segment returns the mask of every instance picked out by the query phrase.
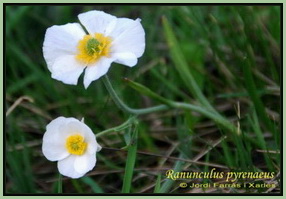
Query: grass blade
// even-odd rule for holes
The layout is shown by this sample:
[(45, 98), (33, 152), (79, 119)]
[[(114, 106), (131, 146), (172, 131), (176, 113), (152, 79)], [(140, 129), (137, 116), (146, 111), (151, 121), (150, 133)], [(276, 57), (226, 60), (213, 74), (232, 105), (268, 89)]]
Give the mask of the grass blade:
[(58, 193), (63, 193), (62, 184), (62, 176), (59, 172), (58, 183)]
[(161, 174), (159, 174), (157, 178), (155, 187), (154, 192), (155, 193), (160, 193), (159, 190), (160, 192), (161, 184)]
[(182, 79), (190, 90), (190, 91), (200, 102), (203, 105), (210, 110), (215, 111), (211, 104), (209, 102), (205, 97), (202, 92), (193, 76), (189, 69), (188, 70), (189, 67), (178, 44), (177, 40), (173, 31), (166, 17), (163, 17), (163, 24), (166, 37), (170, 50), (170, 53), (176, 68)]
[[(254, 111), (253, 116), (254, 121), (251, 121), (251, 119), (250, 119), (250, 123), (252, 123), (253, 129), (256, 136), (259, 141), (258, 143), (260, 144), (260, 148), (266, 151), (269, 150), (267, 147), (264, 137), (264, 136), (261, 130), (259, 125), (258, 118), (255, 112)], [(270, 171), (274, 171), (274, 168), (268, 153), (263, 153), (264, 158), (267, 166)]]
[(173, 102), (172, 101), (165, 98), (150, 90), (150, 89), (143, 85), (126, 78), (125, 77), (125, 81), (130, 87), (139, 92), (156, 100), (172, 107), (173, 106)]
[(126, 164), (124, 177), (123, 182), (122, 193), (130, 193), (131, 186), (132, 182), (132, 178), (135, 164), (136, 160), (137, 145), (137, 141), (138, 135), (137, 127), (135, 127), (134, 130), (133, 137), (130, 144), (128, 148), (128, 152)]
[(87, 176), (83, 178), (82, 177), (81, 181), (90, 186), (93, 192), (96, 193), (104, 193), (104, 192), (100, 186), (90, 177)]
[[(175, 182), (173, 179), (167, 179), (163, 184), (160, 189), (159, 193), (168, 193), (169, 191), (172, 187)], [(185, 164), (183, 161), (177, 161), (173, 169), (175, 174), (175, 172), (177, 172), (181, 171), (183, 168)], [(180, 158), (184, 158), (185, 156), (181, 154), (179, 157)]]
[(245, 80), (245, 85), (249, 95), (252, 101), (256, 111), (262, 121), (265, 125), (268, 130), (272, 132), (270, 133), (274, 133), (275, 130), (271, 122), (266, 113), (264, 106), (258, 93), (257, 94), (257, 89), (253, 78), (251, 69), (250, 65), (249, 60), (245, 60), (247, 61), (242, 65), (243, 69), (244, 76)]

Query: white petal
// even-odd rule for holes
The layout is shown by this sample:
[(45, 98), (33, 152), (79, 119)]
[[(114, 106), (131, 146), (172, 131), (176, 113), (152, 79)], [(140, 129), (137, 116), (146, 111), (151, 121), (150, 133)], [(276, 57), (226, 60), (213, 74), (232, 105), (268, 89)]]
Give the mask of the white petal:
[(93, 132), (92, 132), (89, 128), (84, 131), (85, 142), (87, 142), (87, 153), (90, 154), (94, 154), (100, 150), (101, 148), (101, 147), (97, 142), (96, 138)]
[(67, 130), (64, 129), (67, 129), (67, 124), (71, 122), (78, 121), (77, 119), (70, 117), (71, 118), (67, 118), (60, 116), (62, 117), (59, 117), (51, 121), (46, 127), (48, 133), (51, 132), (55, 134), (58, 134), (58, 136), (63, 136), (63, 132)]
[(102, 149), (101, 145), (97, 144), (97, 147), (96, 152), (98, 152)]
[(86, 141), (88, 146), (87, 147), (87, 153), (90, 154), (95, 154), (95, 153), (100, 151), (102, 148), (97, 142), (95, 135), (93, 133), (91, 134), (85, 135), (85, 141)]
[(67, 157), (69, 154), (66, 149), (65, 146), (66, 138), (63, 134), (63, 129), (67, 128), (66, 127), (66, 123), (74, 120), (76, 119), (72, 118), (58, 117), (49, 123), (46, 128), (47, 129), (45, 133), (43, 138), (42, 151), (44, 155), (48, 160), (53, 161), (60, 160)]
[(110, 34), (110, 35), (113, 39), (111, 50), (113, 53), (117, 53), (128, 52), (135, 54), (137, 58), (142, 56), (144, 52), (145, 48), (145, 33), (143, 28), (140, 22), (140, 19), (135, 20), (124, 18), (117, 18), (117, 23), (114, 29)]
[(61, 116), (51, 121), (46, 127), (47, 131), (48, 130), (54, 131), (58, 129), (59, 127), (60, 126), (64, 124), (65, 124), (67, 118)]
[(107, 73), (109, 69), (111, 64), (114, 60), (113, 58), (109, 58), (101, 57), (95, 64), (88, 66), (87, 67), (85, 71), (84, 82), (84, 83), (85, 88), (87, 88), (90, 84), (92, 81), (99, 79), (99, 78)]
[(69, 136), (75, 134), (79, 134), (83, 136), (84, 138), (84, 142), (88, 143), (87, 144), (87, 153), (92, 154), (94, 154), (98, 149), (98, 144), (96, 140), (95, 136), (91, 129), (85, 124), (77, 120), (67, 123), (65, 129), (62, 129), (62, 133), (65, 139)]
[(51, 132), (49, 133), (46, 132), (44, 138), (43, 137), (42, 151), (44, 155), (48, 160), (53, 161), (61, 160), (67, 157), (69, 154), (65, 147), (65, 142), (65, 140), (62, 140), (60, 136), (54, 135), (53, 136)]
[(50, 70), (56, 59), (64, 55), (75, 55), (77, 50), (78, 41), (84, 37), (85, 33), (81, 26), (77, 23), (68, 23), (70, 24), (63, 25), (57, 26), (59, 25), (55, 25), (47, 29), (43, 45), (43, 54), (48, 66), (49, 71)]
[(98, 147), (100, 147), (96, 140), (96, 138), (94, 134), (90, 128), (84, 123), (80, 122), (80, 124), (77, 120), (77, 122), (71, 122), (68, 124), (69, 132), (80, 134), (84, 137), (84, 140), (87, 144), (87, 153), (91, 154), (95, 154), (98, 149)]
[(81, 23), (86, 29), (90, 34), (99, 33), (105, 34), (105, 35), (111, 31), (114, 27), (116, 24), (116, 22), (117, 18), (113, 16), (102, 11), (91, 11), (77, 15)]
[(86, 132), (88, 128), (91, 131), (88, 126), (78, 120), (72, 120), (74, 121), (67, 122), (65, 128), (62, 129), (62, 133), (65, 138), (66, 138), (71, 135), (75, 134), (79, 134), (82, 135), (85, 139), (85, 130)]
[(87, 153), (90, 154), (95, 154), (97, 149), (97, 145), (98, 145), (94, 134), (92, 133), (85, 132), (85, 142), (87, 142)]
[(78, 173), (82, 173), (84, 174), (93, 169), (96, 163), (96, 158), (95, 154), (90, 154), (86, 153), (86, 154), (79, 156), (76, 157), (74, 164), (75, 171)]
[(112, 54), (112, 57), (116, 58), (114, 62), (132, 67), (136, 65), (138, 60), (135, 54), (128, 52), (123, 53), (125, 52), (121, 53), (116, 53)]
[(76, 85), (79, 77), (83, 71), (85, 67), (86, 66), (76, 60), (74, 55), (66, 55), (61, 57), (60, 57), (57, 59), (56, 60), (51, 68), (52, 76), (52, 78), (56, 79), (63, 82), (63, 83), (68, 84)]
[(78, 158), (74, 155), (71, 155), (66, 158), (57, 162), (59, 163), (57, 164), (59, 172), (63, 175), (72, 178), (78, 178), (82, 177), (85, 173), (80, 173), (76, 171), (74, 166), (76, 158)]

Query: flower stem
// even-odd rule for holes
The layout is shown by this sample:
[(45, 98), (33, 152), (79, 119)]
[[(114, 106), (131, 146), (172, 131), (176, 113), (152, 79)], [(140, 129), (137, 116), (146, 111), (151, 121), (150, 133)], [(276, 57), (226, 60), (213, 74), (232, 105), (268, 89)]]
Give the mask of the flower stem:
[(133, 129), (132, 127), (129, 129), (132, 134), (132, 138), (130, 143), (128, 147), (128, 153), (125, 167), (125, 171), (123, 181), (122, 193), (130, 193), (132, 183), (132, 179), (134, 170), (135, 162), (136, 164), (137, 148), (138, 132), (138, 128), (136, 124), (135, 124)]
[(103, 79), (103, 81), (107, 89), (113, 100), (120, 109), (127, 113), (129, 113), (135, 115), (140, 115), (155, 112), (167, 110), (174, 108), (193, 111), (200, 113), (212, 119), (219, 124), (228, 130), (233, 133), (236, 133), (236, 127), (224, 117), (212, 111), (202, 107), (186, 103), (177, 102), (173, 102), (166, 105), (165, 104), (147, 108), (139, 109), (134, 109), (127, 106), (119, 97), (114, 90), (111, 84), (107, 75), (105, 75)]
[(59, 172), (58, 183), (58, 193), (62, 193), (62, 176)]
[(148, 108), (139, 109), (135, 109), (131, 108), (128, 106), (122, 101), (114, 90), (110, 81), (107, 75), (106, 74), (103, 78), (103, 81), (105, 86), (112, 98), (116, 105), (123, 111), (127, 113), (129, 113), (135, 115), (147, 114), (149, 113), (161, 111), (169, 109), (168, 108), (168, 107), (164, 105), (161, 105)]
[(129, 119), (120, 125), (109, 129), (107, 129), (103, 131), (96, 134), (96, 137), (100, 137), (111, 132), (116, 132), (121, 131), (131, 126), (134, 122), (134, 119), (137, 117), (130, 117)]

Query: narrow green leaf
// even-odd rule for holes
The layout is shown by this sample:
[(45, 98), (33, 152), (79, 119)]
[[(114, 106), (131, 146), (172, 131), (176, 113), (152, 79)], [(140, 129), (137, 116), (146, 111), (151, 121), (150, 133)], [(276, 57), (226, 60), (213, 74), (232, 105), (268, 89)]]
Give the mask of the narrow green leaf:
[(139, 92), (156, 100), (172, 107), (173, 106), (173, 102), (159, 95), (152, 91), (148, 88), (143, 85), (126, 78), (124, 79), (125, 81), (130, 87)]
[(158, 79), (158, 80), (162, 82), (162, 84), (166, 87), (168, 91), (170, 91), (179, 96), (186, 99), (190, 99), (190, 97), (179, 89), (175, 84), (166, 78), (166, 77), (155, 70), (151, 70), (152, 75)]
[(229, 147), (227, 142), (225, 141), (227, 140), (223, 140), (221, 143), (221, 144), (223, 151), (224, 156), (227, 163), (228, 167), (233, 168), (235, 164), (234, 163), (233, 159), (233, 155), (231, 155), (231, 148)]
[[(168, 179), (170, 178), (166, 179), (166, 180), (161, 187), (159, 193), (168, 193), (174, 184), (176, 182), (172, 179)], [(182, 161), (176, 161), (174, 168), (173, 167), (174, 172), (178, 172), (182, 170), (184, 165), (186, 164)], [(180, 153), (179, 158), (184, 158), (185, 156), (181, 154)]]
[(104, 192), (100, 186), (90, 177), (86, 176), (87, 177), (81, 178), (81, 181), (90, 186), (93, 192), (96, 193), (104, 193)]
[(63, 193), (62, 184), (62, 175), (59, 173), (57, 185), (58, 185), (58, 193)]
[(137, 141), (138, 135), (137, 124), (134, 129), (132, 128), (129, 129), (134, 130), (132, 139), (130, 144), (128, 148), (128, 152), (127, 159), (126, 163), (124, 176), (123, 181), (122, 193), (130, 193), (132, 181), (133, 173), (136, 160), (137, 145)]
[(170, 50), (170, 54), (173, 61), (174, 65), (185, 84), (190, 90), (190, 91), (199, 101), (202, 105), (206, 106), (206, 108), (212, 111), (216, 112), (215, 110), (203, 94), (196, 81), (189, 69), (188, 70), (189, 67), (178, 43), (174, 33), (166, 17), (163, 17), (163, 25), (168, 45)]
[(154, 188), (154, 193), (160, 193), (161, 183), (161, 174), (158, 174), (158, 176), (156, 181), (155, 190)]
[(245, 81), (245, 86), (252, 101), (256, 111), (258, 115), (262, 121), (265, 125), (268, 130), (272, 132), (270, 133), (274, 133), (275, 130), (271, 122), (266, 113), (264, 106), (258, 93), (257, 90), (252, 74), (250, 63), (250, 61), (246, 59), (243, 65), (242, 64)]
[[(263, 134), (259, 125), (258, 118), (255, 112), (254, 111), (253, 116), (254, 121), (252, 121), (249, 117), (250, 122), (252, 125), (254, 132), (255, 133), (258, 140), (258, 142), (260, 146), (260, 148), (267, 151), (268, 150), (265, 139), (264, 138)], [(268, 153), (263, 153), (264, 158), (267, 166), (269, 170), (273, 171), (275, 170), (272, 163)]]
[(81, 185), (78, 180), (79, 179), (73, 179), (71, 180), (72, 184), (78, 193), (84, 193), (84, 191)]

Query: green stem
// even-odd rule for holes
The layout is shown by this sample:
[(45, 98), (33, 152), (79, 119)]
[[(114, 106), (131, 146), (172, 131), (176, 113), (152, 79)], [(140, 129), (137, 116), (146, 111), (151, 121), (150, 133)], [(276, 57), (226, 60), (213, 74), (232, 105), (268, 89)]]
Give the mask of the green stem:
[(137, 151), (137, 147), (138, 131), (137, 126), (136, 124), (134, 128), (130, 128), (130, 131), (134, 131), (131, 133), (133, 134), (132, 137), (131, 141), (128, 147), (128, 153), (126, 163), (124, 176), (123, 181), (122, 193), (130, 193), (132, 182), (133, 173), (136, 160)]
[(266, 127), (270, 132), (274, 134), (275, 130), (274, 126), (273, 125), (266, 112), (265, 107), (257, 91), (258, 90), (255, 84), (255, 82), (252, 73), (250, 62), (249, 60), (246, 60), (242, 66), (245, 80), (246, 84), (246, 88), (251, 99), (254, 105), (256, 111), (261, 120)]
[(134, 120), (137, 117), (130, 117), (129, 119), (122, 124), (118, 126), (108, 129), (105, 130), (96, 134), (96, 136), (97, 138), (102, 136), (111, 132), (118, 132), (123, 130), (129, 127), (133, 124)]
[(58, 193), (62, 193), (62, 176), (63, 175), (59, 174), (58, 181)]
[(110, 83), (109, 79), (107, 75), (106, 74), (103, 78), (103, 81), (105, 86), (112, 98), (116, 105), (123, 111), (127, 113), (134, 114), (132, 115), (137, 115), (146, 114), (154, 112), (166, 110), (166, 106), (165, 105), (161, 105), (148, 108), (140, 109), (134, 109), (129, 107), (122, 101), (114, 90), (111, 83)]
[(236, 128), (234, 125), (222, 116), (215, 113), (204, 108), (197, 106), (185, 103), (176, 102), (174, 107), (177, 108), (185, 110), (188, 110), (195, 111), (210, 118), (228, 130), (233, 133), (237, 133)]
[(179, 44), (173, 30), (166, 17), (164, 15), (162, 18), (163, 26), (166, 37), (167, 42), (170, 49), (170, 54), (172, 59), (174, 63), (174, 65), (182, 79), (189, 88), (191, 92), (205, 108), (213, 112), (218, 115), (220, 115), (218, 113), (209, 102), (202, 92), (198, 84), (189, 68), (190, 68), (186, 60)]
[(103, 79), (103, 81), (108, 91), (116, 105), (125, 112), (135, 115), (139, 115), (162, 111), (167, 110), (174, 108), (176, 108), (186, 110), (195, 111), (212, 119), (219, 124), (225, 128), (233, 133), (236, 133), (236, 129), (234, 125), (222, 116), (214, 112), (199, 106), (194, 105), (186, 103), (176, 102), (169, 103), (168, 105), (160, 105), (152, 107), (140, 109), (134, 109), (127, 106), (119, 97), (114, 90), (111, 84), (107, 75), (105, 75)]

